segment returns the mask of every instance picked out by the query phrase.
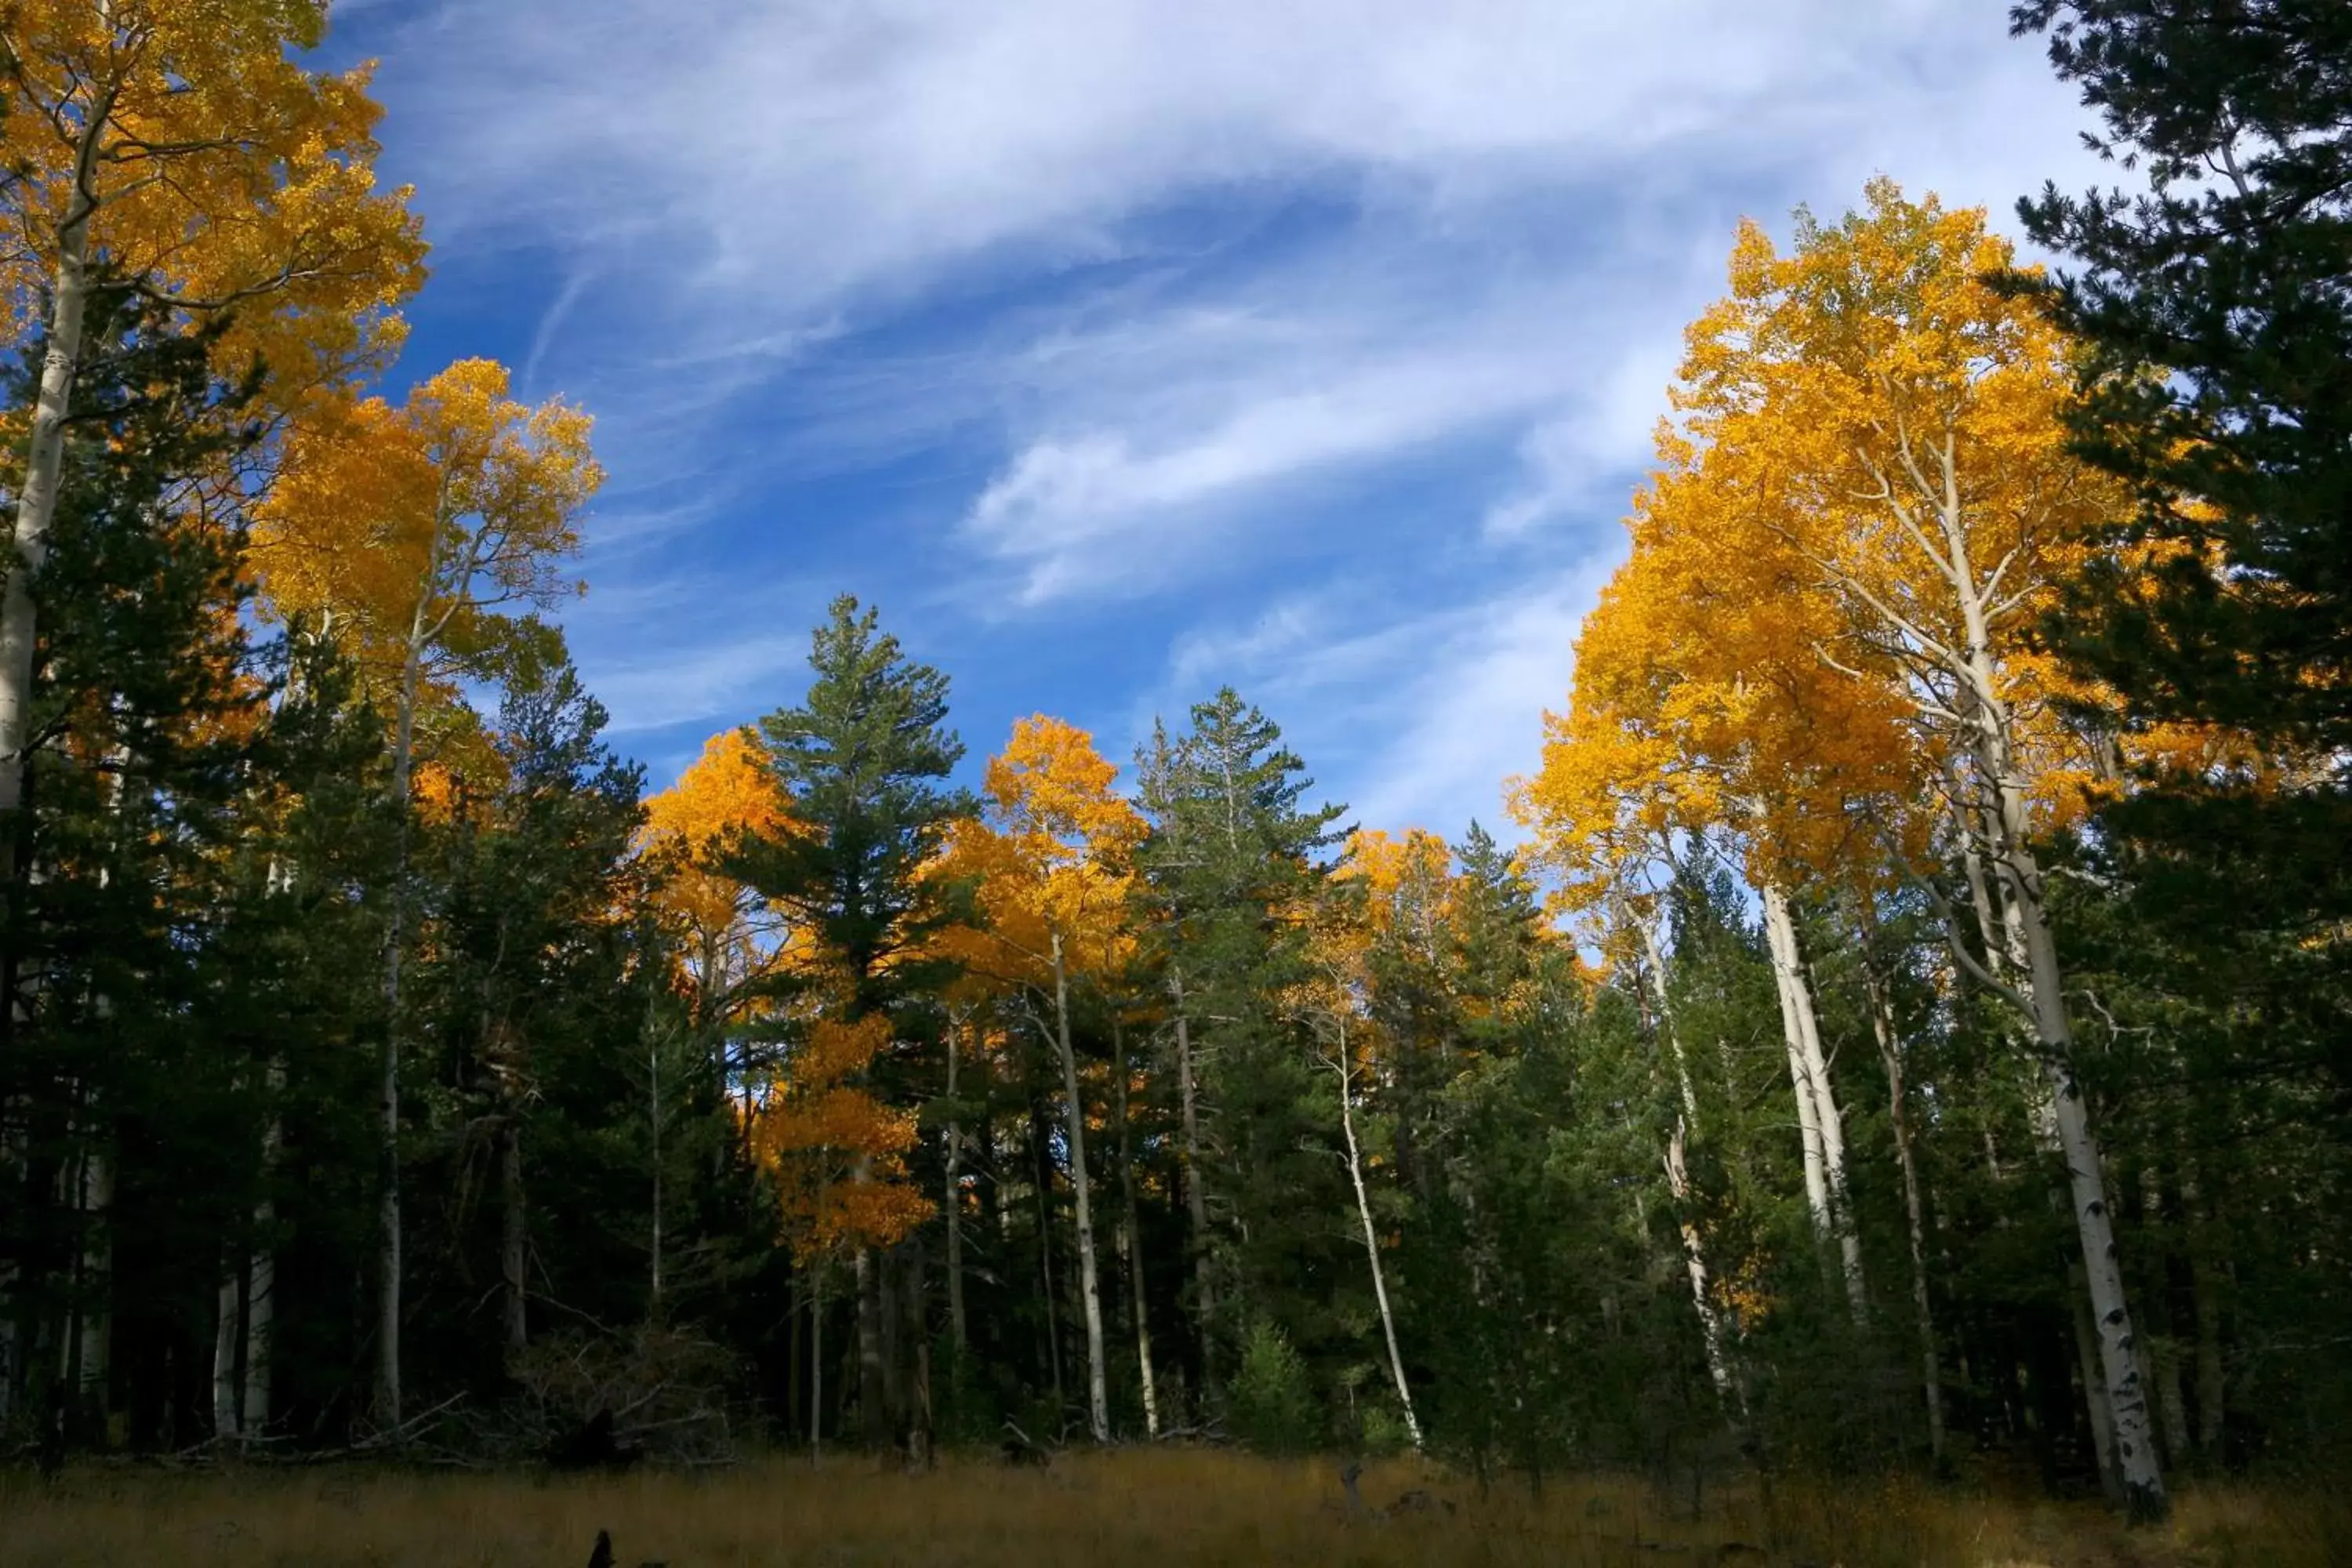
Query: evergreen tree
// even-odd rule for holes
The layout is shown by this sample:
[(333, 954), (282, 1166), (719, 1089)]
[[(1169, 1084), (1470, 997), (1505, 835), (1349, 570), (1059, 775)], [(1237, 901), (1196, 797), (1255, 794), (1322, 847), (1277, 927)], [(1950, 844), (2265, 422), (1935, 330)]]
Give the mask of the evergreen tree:
[(2048, 292), (2060, 321), (2084, 344), (2086, 398), (2073, 418), (2082, 452), (2130, 482), (2141, 508), (2125, 537), (2158, 549), (2108, 557), (2080, 595), (2068, 647), (2145, 718), (2205, 720), (2339, 756), (2352, 728), (2352, 15), (2331, 0), (2029, 0), (2011, 12), (2017, 32), (2048, 32), (2051, 61), (2105, 121), (2094, 148), (2145, 177), (2145, 190), (2067, 196), (2053, 186), (2020, 205), (2031, 236), (2074, 262)]

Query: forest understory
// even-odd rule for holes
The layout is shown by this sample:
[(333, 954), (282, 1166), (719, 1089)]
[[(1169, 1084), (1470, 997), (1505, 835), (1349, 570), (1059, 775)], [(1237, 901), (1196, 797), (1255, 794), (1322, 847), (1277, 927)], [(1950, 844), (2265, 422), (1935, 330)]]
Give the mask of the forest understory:
[(772, 1458), (719, 1470), (585, 1478), (331, 1468), (249, 1468), (199, 1474), (88, 1465), (47, 1485), (0, 1474), (0, 1568), (578, 1568), (608, 1533), (617, 1568), (816, 1568), (885, 1565), (1293, 1563), (1573, 1568), (1731, 1563), (1754, 1568), (2315, 1568), (2344, 1562), (2352, 1509), (2342, 1489), (2232, 1485), (2182, 1488), (2167, 1527), (2129, 1531), (2096, 1503), (1898, 1480), (1699, 1484), (1691, 1478), (1561, 1477), (1532, 1491), (1522, 1479), (1475, 1479), (1433, 1465), (1393, 1459), (1366, 1468), (1350, 1507), (1339, 1458), (1276, 1460), (1195, 1447), (1065, 1454), (1046, 1467), (1010, 1468), (986, 1457), (945, 1457), (934, 1472), (910, 1473), (859, 1458)]

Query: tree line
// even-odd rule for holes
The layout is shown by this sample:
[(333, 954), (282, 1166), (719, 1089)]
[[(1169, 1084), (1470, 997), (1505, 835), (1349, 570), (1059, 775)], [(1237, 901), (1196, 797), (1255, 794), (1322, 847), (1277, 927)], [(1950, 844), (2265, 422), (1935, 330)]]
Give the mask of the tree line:
[(1519, 841), (1349, 824), (1263, 712), (1228, 688), (1155, 728), (1123, 768), (1065, 721), (1024, 718), (975, 773), (950, 718), (950, 684), (846, 595), (814, 634), (807, 689), (650, 796), (572, 665), (555, 615), (601, 474), (583, 410), (516, 401), (502, 366), (465, 360), (383, 396), (426, 250), (406, 192), (377, 189), (366, 74), (310, 71), (322, 5), (29, 0), (0, 11), (12, 375), (4, 448), (12, 542), (0, 625), (0, 1442), (146, 1449), (540, 1443), (592, 1416), (635, 1441), (892, 1445), (1219, 1436), (1273, 1449), (1413, 1447), (1534, 1479), (1571, 1467), (2020, 1468), (2158, 1516), (2173, 1475), (2322, 1460), (2345, 1440), (2352, 1277), (2333, 1215), (2347, 1198), (2347, 544), (2352, 447), (2352, 20), (2325, 0), (2032, 0), (2011, 14), (2094, 109), (2134, 193), (2030, 197), (2019, 216), (2057, 268), (2024, 265), (1985, 215), (1874, 181), (1854, 211), (1735, 237), (1727, 296), (1692, 324), (1622, 565), (1561, 664), (1573, 685), (1508, 805)]

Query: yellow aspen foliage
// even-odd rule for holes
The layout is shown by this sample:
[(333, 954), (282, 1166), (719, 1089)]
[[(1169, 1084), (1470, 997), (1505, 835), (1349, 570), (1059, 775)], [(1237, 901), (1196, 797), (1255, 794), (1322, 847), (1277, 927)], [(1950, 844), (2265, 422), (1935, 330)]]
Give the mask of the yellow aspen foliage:
[(1633, 550), (1580, 631), (1570, 710), (1549, 717), (1542, 766), (1515, 797), (1549, 863), (1589, 888), (1670, 853), (1679, 836), (1727, 831), (1748, 856), (1751, 876), (1787, 881), (1855, 875), (1924, 852), (1953, 770), (1969, 766), (1970, 710), (1955, 669), (1981, 656), (2010, 721), (2027, 791), (2045, 829), (2075, 819), (2116, 762), (2108, 742), (2067, 717), (2097, 695), (2065, 679), (2027, 634), (2124, 498), (2066, 451), (2067, 345), (2034, 303), (1994, 286), (2014, 258), (1978, 210), (1950, 211), (1874, 180), (1863, 210), (1832, 227), (1801, 216), (1797, 247), (1783, 256), (1757, 224), (1743, 224), (1730, 261), (1731, 294), (1694, 323), (1673, 400), (1680, 419), (1658, 431), (1659, 464), (1629, 518)]
[(530, 408), (509, 398), (508, 372), (494, 361), (461, 360), (415, 387), (397, 407), (382, 399), (314, 402), (287, 437), (280, 478), (257, 510), (248, 560), (264, 613), (281, 620), (306, 616), (355, 658), (384, 711), (397, 711), (414, 698), (453, 709), (458, 678), (494, 676), (532, 640), (529, 627), (508, 611), (541, 607), (583, 588), (559, 570), (579, 550), (577, 521), (604, 479), (589, 446), (590, 416), (557, 399)]
[(887, 1017), (876, 1013), (853, 1021), (827, 1014), (814, 1020), (783, 1076), (751, 1110), (750, 1142), (753, 1153), (776, 1182), (785, 1234), (804, 1262), (864, 1248), (890, 1247), (910, 1234), (934, 1212), (931, 1202), (907, 1184), (906, 1154), (917, 1138), (916, 1117), (884, 1105), (861, 1084), (875, 1058), (890, 1043), (891, 1030)]
[(1049, 984), (1052, 947), (1058, 936), (1069, 972), (1095, 975), (1113, 973), (1131, 957), (1136, 938), (1128, 922), (1133, 853), (1145, 830), (1141, 816), (1115, 788), (1118, 768), (1098, 753), (1088, 732), (1056, 718), (1034, 715), (1017, 721), (1003, 751), (990, 760), (983, 777), (984, 821), (958, 826), (947, 859), (955, 873), (976, 879), (986, 930), (958, 933), (950, 940), (976, 966), (1018, 984)]
[(378, 191), (369, 66), (333, 75), (305, 70), (296, 55), (319, 44), (325, 26), (325, 0), (15, 0), (0, 14), (0, 138), (13, 178), (0, 184), (0, 215), (13, 240), (0, 258), (0, 294), (10, 337), (20, 342), (40, 321), (64, 234), (83, 222), (88, 256), (104, 257), (109, 275), (197, 316), (229, 310), (217, 361), (230, 375), (259, 362), (284, 406), (302, 391), (387, 359), (403, 334), (394, 310), (423, 283), (425, 245), (405, 189)]

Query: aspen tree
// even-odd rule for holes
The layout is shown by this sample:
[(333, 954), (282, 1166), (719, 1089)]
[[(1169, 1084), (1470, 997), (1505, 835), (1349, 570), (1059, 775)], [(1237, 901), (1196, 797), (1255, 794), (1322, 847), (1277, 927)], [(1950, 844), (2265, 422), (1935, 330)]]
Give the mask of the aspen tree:
[[(532, 621), (504, 613), (514, 606), (542, 606), (580, 587), (560, 576), (559, 563), (578, 551), (577, 521), (604, 478), (589, 449), (589, 416), (557, 399), (531, 409), (508, 398), (509, 374), (494, 362), (468, 359), (420, 384), (399, 408), (375, 398), (326, 410), (289, 437), (283, 474), (257, 517), (251, 558), (267, 604), (278, 616), (331, 610), (346, 647), (387, 693), (394, 721), (389, 801), (404, 826), (413, 807), (420, 707), (432, 698), (448, 699), (458, 676), (492, 674), (544, 634)], [(376, 1418), (389, 1429), (400, 1420), (401, 1228), (398, 1142), (402, 964), (405, 943), (405, 835), (397, 858), (384, 963)]]
[(0, 599), (0, 818), (14, 815), (21, 801), (43, 564), (58, 505), (66, 424), (72, 416), (93, 289), (100, 276), (164, 307), (188, 327), (231, 313), (214, 353), (232, 377), (258, 365), (282, 405), (385, 356), (402, 335), (394, 309), (422, 282), (424, 247), (404, 191), (377, 191), (368, 69), (315, 75), (290, 56), (320, 43), (327, 7), (319, 0), (24, 0), (0, 16), (0, 121), (13, 177), (0, 184), (0, 214), (14, 240), (0, 262), (0, 290), (12, 338), (37, 343), (41, 368), (10, 525), (5, 599)]

